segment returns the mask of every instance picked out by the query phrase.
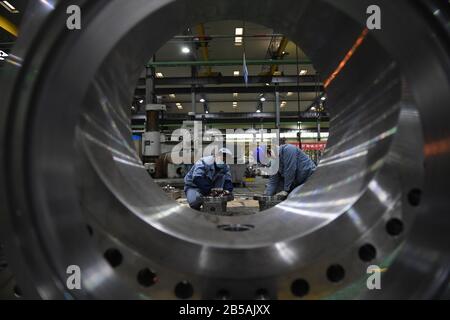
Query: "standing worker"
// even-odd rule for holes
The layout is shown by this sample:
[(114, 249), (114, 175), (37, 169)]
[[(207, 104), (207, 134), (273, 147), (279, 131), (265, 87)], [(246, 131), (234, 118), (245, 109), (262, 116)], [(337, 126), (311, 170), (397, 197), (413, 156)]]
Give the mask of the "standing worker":
[[(315, 163), (301, 150), (297, 147), (286, 143), (285, 138), (280, 141), (279, 153), (279, 167), (277, 173), (270, 176), (269, 182), (264, 193), (269, 196), (279, 196), (285, 198), (297, 187), (304, 184), (315, 171), (316, 167)], [(263, 159), (265, 156), (265, 148), (261, 147), (257, 150), (258, 155), (258, 159)]]
[(230, 173), (230, 168), (226, 163), (226, 156), (232, 156), (231, 150), (223, 148), (218, 151), (218, 154), (205, 157), (196, 162), (184, 179), (185, 185), (184, 190), (190, 207), (198, 211), (203, 203), (202, 196), (208, 196), (212, 189), (223, 189), (226, 193), (231, 194), (233, 191), (232, 177)]

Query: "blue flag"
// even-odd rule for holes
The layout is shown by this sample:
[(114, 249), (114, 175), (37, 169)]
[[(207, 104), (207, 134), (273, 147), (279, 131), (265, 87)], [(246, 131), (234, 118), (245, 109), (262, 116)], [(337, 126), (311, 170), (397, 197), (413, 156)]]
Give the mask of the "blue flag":
[(245, 53), (244, 51), (243, 58), (243, 72), (244, 80), (247, 87), (248, 84), (248, 80), (249, 74), (247, 66)]

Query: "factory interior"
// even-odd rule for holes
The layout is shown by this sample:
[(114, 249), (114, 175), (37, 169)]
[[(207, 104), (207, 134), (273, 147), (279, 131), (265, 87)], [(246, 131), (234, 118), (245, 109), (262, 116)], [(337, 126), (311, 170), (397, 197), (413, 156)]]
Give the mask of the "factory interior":
[[(221, 0), (41, 1), (0, 0), (0, 181), (0, 299), (38, 299), (253, 300), (450, 299), (450, 201), (448, 197), (450, 166), (450, 63), (450, 2), (429, 0), (406, 1), (324, 0)], [(81, 271), (80, 285), (73, 288), (66, 281), (71, 269)]]

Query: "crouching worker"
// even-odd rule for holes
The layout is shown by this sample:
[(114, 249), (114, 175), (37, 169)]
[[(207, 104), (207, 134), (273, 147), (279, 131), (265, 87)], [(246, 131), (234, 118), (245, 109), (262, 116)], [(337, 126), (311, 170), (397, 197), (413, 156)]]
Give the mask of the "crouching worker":
[(226, 192), (231, 194), (233, 190), (232, 178), (230, 173), (230, 169), (226, 162), (227, 155), (232, 156), (231, 151), (225, 148), (221, 148), (217, 154), (205, 157), (196, 162), (184, 179), (185, 185), (184, 190), (190, 207), (199, 211), (203, 203), (202, 197), (209, 195), (212, 189), (222, 189)]
[[(286, 197), (297, 187), (304, 184), (316, 170), (316, 165), (304, 152), (297, 147), (286, 143), (284, 139), (281, 139), (281, 144), (278, 150), (279, 160), (278, 172), (270, 176), (269, 182), (264, 193), (269, 196), (279, 196), (283, 198)], [(266, 150), (263, 148), (259, 148), (258, 151), (261, 158), (265, 157), (262, 153)]]

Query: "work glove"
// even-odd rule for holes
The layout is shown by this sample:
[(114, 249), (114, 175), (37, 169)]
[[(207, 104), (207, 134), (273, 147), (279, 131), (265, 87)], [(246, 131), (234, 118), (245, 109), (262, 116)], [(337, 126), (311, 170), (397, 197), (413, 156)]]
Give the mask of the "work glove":
[(287, 198), (288, 194), (288, 192), (284, 191), (282, 191), (278, 193), (274, 196), (276, 196), (280, 198)]

